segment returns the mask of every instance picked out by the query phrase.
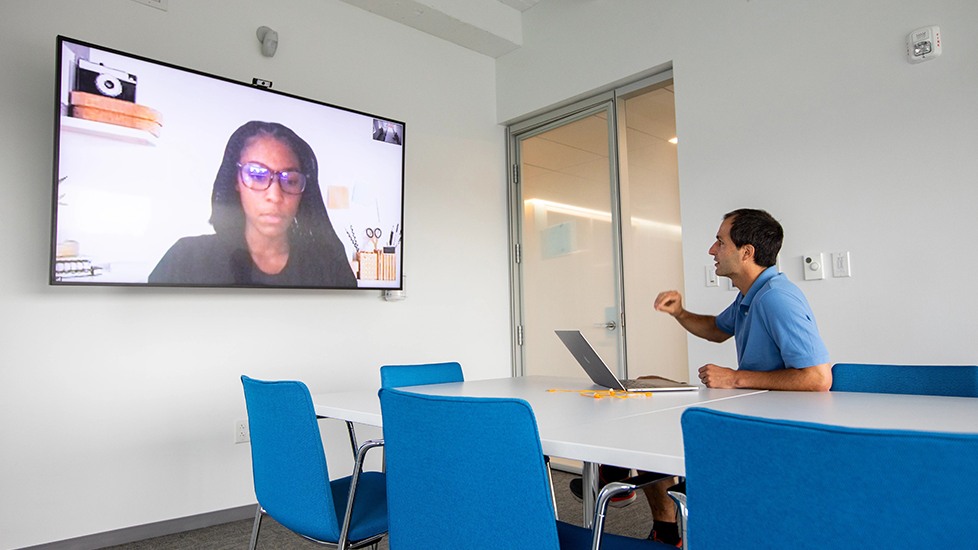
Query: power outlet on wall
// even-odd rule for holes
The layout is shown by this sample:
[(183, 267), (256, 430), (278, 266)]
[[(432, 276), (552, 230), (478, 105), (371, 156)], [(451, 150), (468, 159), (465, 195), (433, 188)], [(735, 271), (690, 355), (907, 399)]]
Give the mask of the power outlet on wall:
[(247, 420), (239, 420), (235, 422), (234, 429), (234, 441), (236, 444), (250, 442), (250, 434)]

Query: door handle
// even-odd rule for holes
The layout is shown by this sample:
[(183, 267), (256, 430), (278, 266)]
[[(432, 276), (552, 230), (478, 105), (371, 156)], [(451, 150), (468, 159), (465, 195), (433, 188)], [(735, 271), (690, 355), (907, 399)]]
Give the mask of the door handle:
[(613, 321), (607, 321), (609, 322), (601, 323), (597, 323), (593, 326), (597, 327), (601, 327), (605, 328), (610, 331), (614, 331), (617, 327), (617, 324)]

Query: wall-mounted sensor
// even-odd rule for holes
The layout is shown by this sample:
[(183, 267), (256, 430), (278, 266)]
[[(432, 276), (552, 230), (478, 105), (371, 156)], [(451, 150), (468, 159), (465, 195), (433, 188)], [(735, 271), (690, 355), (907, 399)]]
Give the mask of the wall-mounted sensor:
[(802, 256), (803, 262), (803, 276), (804, 280), (817, 280), (824, 279), (823, 253), (814, 253), (812, 254), (807, 254)]
[(918, 29), (910, 33), (907, 38), (907, 52), (909, 63), (918, 63), (932, 59), (941, 55), (942, 50), (940, 30), (938, 26), (931, 26)]
[(267, 57), (271, 57), (275, 55), (277, 48), (279, 38), (277, 32), (266, 26), (262, 26), (257, 29), (256, 35), (261, 45), (261, 54)]

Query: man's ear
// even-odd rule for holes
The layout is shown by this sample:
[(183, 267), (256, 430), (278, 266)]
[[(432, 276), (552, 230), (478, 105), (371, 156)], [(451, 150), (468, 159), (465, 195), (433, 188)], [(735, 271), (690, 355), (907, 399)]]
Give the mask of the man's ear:
[(745, 244), (740, 250), (742, 256), (742, 260), (746, 261), (749, 260), (754, 261), (754, 257), (755, 249), (752, 244)]

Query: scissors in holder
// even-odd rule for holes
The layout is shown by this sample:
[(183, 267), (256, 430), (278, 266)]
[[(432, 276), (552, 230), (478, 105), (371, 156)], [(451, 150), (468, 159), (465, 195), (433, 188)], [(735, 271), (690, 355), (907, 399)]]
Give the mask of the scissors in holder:
[(377, 244), (380, 239), (382, 235), (382, 230), (379, 228), (366, 228), (366, 235), (371, 241), (375, 250), (377, 249)]

